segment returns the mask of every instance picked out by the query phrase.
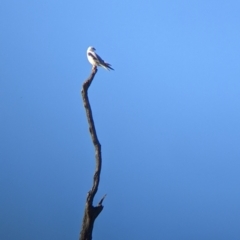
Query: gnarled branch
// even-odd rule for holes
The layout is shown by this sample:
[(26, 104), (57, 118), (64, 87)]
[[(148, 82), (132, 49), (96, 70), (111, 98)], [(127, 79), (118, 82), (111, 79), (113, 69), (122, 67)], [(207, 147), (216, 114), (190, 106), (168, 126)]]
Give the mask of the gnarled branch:
[(97, 137), (97, 135), (92, 114), (91, 108), (88, 97), (88, 89), (93, 81), (94, 77), (97, 72), (97, 67), (93, 67), (91, 73), (89, 77), (83, 84), (83, 86), (81, 91), (83, 102), (86, 112), (87, 119), (88, 121), (90, 134), (91, 136), (95, 151), (96, 167), (95, 172), (93, 178), (93, 183), (92, 188), (88, 193), (87, 197), (82, 225), (82, 229), (81, 230), (79, 239), (82, 240), (91, 240), (92, 238), (92, 234), (94, 222), (97, 217), (101, 212), (103, 209), (102, 203), (106, 195), (101, 199), (98, 205), (99, 206), (93, 206), (93, 202), (95, 194), (97, 193), (98, 187), (100, 180), (101, 167), (102, 163), (101, 152), (101, 145)]

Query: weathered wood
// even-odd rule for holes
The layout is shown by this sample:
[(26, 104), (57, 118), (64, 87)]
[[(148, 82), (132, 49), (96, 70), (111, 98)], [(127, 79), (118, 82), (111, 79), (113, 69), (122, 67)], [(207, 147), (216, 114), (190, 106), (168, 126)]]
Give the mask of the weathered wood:
[(92, 234), (93, 230), (94, 222), (97, 217), (103, 209), (102, 203), (106, 195), (102, 198), (97, 206), (93, 206), (94, 197), (97, 192), (100, 180), (101, 168), (102, 164), (101, 149), (101, 145), (98, 139), (95, 127), (91, 108), (88, 97), (88, 89), (93, 81), (94, 77), (97, 72), (97, 67), (93, 67), (90, 75), (88, 79), (84, 83), (81, 91), (83, 102), (86, 112), (87, 119), (89, 127), (89, 131), (91, 136), (95, 151), (96, 166), (95, 171), (93, 178), (93, 182), (92, 189), (88, 193), (86, 201), (84, 215), (79, 240), (92, 240)]

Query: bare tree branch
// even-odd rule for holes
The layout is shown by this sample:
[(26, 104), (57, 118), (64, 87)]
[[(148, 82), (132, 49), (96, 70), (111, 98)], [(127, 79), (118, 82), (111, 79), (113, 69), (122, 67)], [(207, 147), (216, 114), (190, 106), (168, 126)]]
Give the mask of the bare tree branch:
[(91, 136), (95, 151), (96, 167), (95, 172), (93, 178), (93, 184), (92, 188), (88, 193), (87, 197), (82, 225), (82, 228), (80, 234), (79, 240), (91, 240), (92, 238), (92, 233), (95, 219), (96, 219), (103, 209), (102, 203), (106, 195), (101, 199), (98, 205), (94, 207), (93, 204), (94, 197), (97, 192), (99, 183), (100, 181), (100, 177), (102, 161), (101, 152), (101, 145), (97, 137), (97, 135), (92, 114), (92, 112), (88, 97), (88, 89), (93, 81), (94, 77), (97, 72), (97, 67), (93, 67), (91, 73), (89, 77), (83, 84), (82, 90), (81, 91), (83, 102), (86, 112), (87, 119), (88, 121), (90, 134)]

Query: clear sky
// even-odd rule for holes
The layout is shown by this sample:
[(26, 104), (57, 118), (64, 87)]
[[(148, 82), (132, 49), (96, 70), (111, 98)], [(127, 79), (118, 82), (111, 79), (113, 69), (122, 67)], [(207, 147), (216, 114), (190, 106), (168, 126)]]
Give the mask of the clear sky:
[(104, 210), (96, 220), (93, 236), (94, 240), (112, 239), (117, 240), (182, 239), (187, 240), (240, 239), (240, 34), (240, 2), (236, 0), (214, 1), (204, 0), (188, 1), (184, 0), (120, 1), (107, 0), (97, 1), (74, 0), (70, 1), (50, 0), (2, 0), (0, 6), (0, 210), (0, 240), (27, 240), (78, 239), (87, 192), (91, 187), (95, 163), (94, 154), (80, 92), (83, 81), (89, 76), (91, 69), (86, 57), (87, 46), (93, 45), (101, 57), (112, 64), (114, 71), (99, 70), (89, 91), (89, 95), (99, 139), (102, 145), (103, 165), (99, 191), (95, 199), (96, 204), (106, 192)]

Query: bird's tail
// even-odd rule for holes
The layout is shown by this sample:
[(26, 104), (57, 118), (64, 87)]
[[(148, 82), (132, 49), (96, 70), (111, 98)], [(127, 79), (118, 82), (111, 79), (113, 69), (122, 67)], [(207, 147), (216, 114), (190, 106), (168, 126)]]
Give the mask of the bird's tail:
[(114, 70), (111, 66), (112, 65), (106, 62), (102, 63), (101, 66), (107, 70), (111, 70), (109, 69)]

